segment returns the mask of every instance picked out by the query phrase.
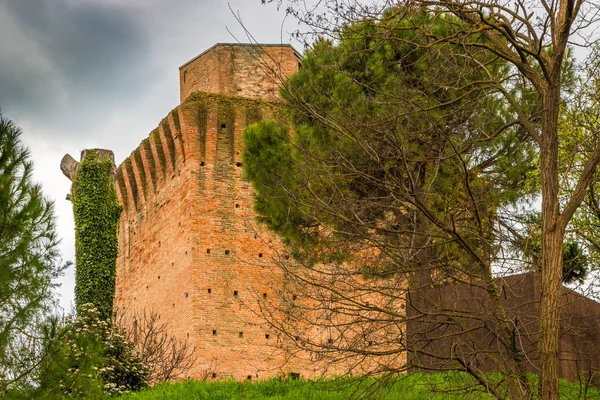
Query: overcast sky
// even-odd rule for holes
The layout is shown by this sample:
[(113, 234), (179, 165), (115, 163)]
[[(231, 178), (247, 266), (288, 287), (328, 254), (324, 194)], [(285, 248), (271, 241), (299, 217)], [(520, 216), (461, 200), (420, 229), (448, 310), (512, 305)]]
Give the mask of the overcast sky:
[[(260, 0), (110, 0), (0, 0), (0, 107), (2, 114), (23, 129), (23, 140), (30, 149), (35, 165), (35, 179), (43, 185), (45, 194), (55, 201), (59, 235), (62, 239), (61, 248), (64, 260), (74, 261), (74, 228), (71, 205), (65, 198), (70, 189), (70, 181), (60, 173), (59, 164), (64, 154), (69, 153), (79, 160), (79, 152), (86, 148), (106, 148), (114, 151), (117, 165), (133, 151), (138, 145), (179, 102), (178, 67), (217, 42), (249, 42), (229, 8), (237, 12), (256, 41), (264, 43), (290, 43), (290, 32), (297, 28), (293, 20), (285, 20), (285, 13), (272, 5), (262, 5)], [(61, 280), (60, 303), (68, 312), (73, 301), (74, 271), (72, 267)]]

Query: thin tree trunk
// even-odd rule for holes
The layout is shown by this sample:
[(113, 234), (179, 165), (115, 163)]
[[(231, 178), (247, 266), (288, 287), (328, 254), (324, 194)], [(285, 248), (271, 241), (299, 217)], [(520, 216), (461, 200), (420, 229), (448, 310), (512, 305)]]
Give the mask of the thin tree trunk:
[(559, 342), (560, 306), (562, 291), (562, 251), (565, 228), (560, 217), (559, 204), (558, 161), (558, 115), (560, 95), (560, 86), (552, 87), (546, 94), (544, 104), (545, 109), (541, 152), (542, 156), (541, 170), (542, 192), (542, 257), (540, 315), (540, 326), (538, 350), (541, 373), (539, 386), (540, 396), (543, 400), (559, 400), (559, 391), (558, 382), (559, 368), (558, 364)]
[(543, 245), (547, 248), (543, 260), (541, 289), (542, 293), (540, 308), (540, 330), (539, 359), (541, 367), (541, 375), (540, 386), (542, 399), (559, 399), (558, 374), (559, 370), (558, 361), (560, 328), (560, 309), (562, 293), (562, 246), (564, 234), (559, 229), (544, 235)]

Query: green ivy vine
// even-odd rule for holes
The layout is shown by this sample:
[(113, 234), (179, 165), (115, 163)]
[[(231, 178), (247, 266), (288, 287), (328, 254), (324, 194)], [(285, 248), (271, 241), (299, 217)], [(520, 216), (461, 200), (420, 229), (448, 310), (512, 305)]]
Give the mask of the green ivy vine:
[(78, 313), (82, 311), (82, 306), (89, 303), (93, 304), (100, 313), (101, 319), (108, 320), (112, 315), (115, 288), (116, 262), (118, 248), (117, 229), (122, 207), (118, 201), (111, 172), (113, 167), (111, 160), (107, 156), (100, 159), (96, 151), (89, 150), (79, 166), (73, 182), (72, 195), (71, 199), (73, 204), (75, 223), (76, 266), (75, 301)]

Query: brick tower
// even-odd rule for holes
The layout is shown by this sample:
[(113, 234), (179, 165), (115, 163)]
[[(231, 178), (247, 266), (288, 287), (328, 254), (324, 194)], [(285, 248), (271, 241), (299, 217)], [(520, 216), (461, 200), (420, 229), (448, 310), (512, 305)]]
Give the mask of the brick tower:
[(180, 68), (181, 102), (118, 168), (116, 188), (124, 209), (120, 222), (115, 308), (130, 311), (152, 310), (168, 323), (174, 334), (181, 339), (187, 339), (195, 348), (196, 361), (190, 376), (232, 377), (236, 379), (260, 379), (291, 372), (312, 376), (310, 365), (286, 361), (287, 355), (278, 350), (282, 338), (270, 331), (253, 307), (258, 301), (276, 296), (278, 276), (268, 264), (274, 239), (264, 232), (258, 232), (252, 208), (251, 184), (242, 178), (242, 130), (248, 125), (264, 118), (277, 118), (277, 90), (280, 80), (299, 69), (299, 55), (290, 45), (217, 44)]

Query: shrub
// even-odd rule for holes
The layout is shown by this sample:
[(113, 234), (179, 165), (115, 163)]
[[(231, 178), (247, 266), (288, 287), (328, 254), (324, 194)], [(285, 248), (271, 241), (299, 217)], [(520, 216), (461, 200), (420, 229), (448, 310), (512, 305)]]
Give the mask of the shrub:
[(80, 314), (75, 318), (67, 318), (63, 326), (54, 334), (47, 335), (47, 351), (40, 368), (38, 386), (32, 393), (34, 398), (51, 399), (73, 398), (99, 399), (131, 392), (146, 387), (150, 371), (135, 350), (133, 345), (118, 327), (103, 319), (99, 311), (90, 304), (82, 305)]

